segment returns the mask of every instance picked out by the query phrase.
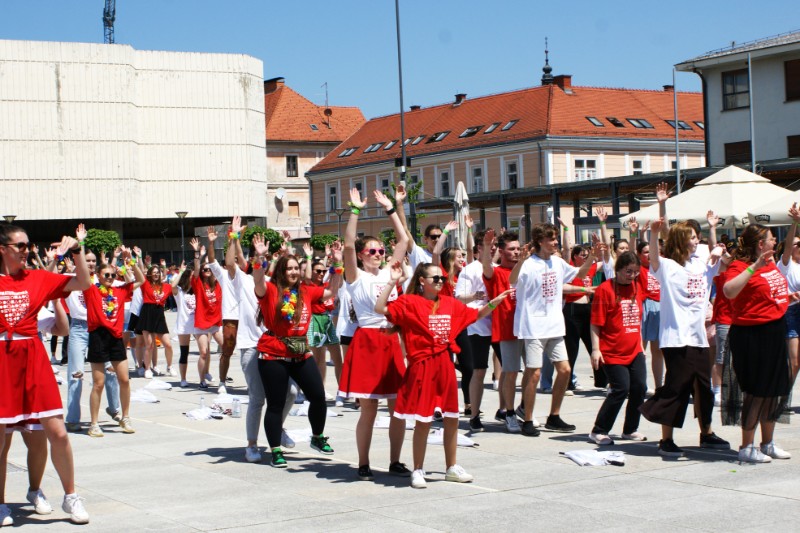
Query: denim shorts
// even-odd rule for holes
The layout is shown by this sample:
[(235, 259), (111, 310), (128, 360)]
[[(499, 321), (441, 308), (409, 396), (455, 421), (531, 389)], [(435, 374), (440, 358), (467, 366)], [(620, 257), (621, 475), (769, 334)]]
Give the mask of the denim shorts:
[(796, 338), (800, 337), (800, 304), (795, 304), (790, 306), (789, 306), (785, 314), (785, 317), (787, 329), (786, 338)]
[(643, 315), (641, 331), (642, 335), (642, 340), (645, 342), (659, 340), (660, 324), (660, 301), (656, 301), (649, 299), (645, 299), (643, 307)]

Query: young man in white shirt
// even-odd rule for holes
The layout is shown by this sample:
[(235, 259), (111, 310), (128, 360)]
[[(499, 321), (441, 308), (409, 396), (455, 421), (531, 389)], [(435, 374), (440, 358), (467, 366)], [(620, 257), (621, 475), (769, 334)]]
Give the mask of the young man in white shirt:
[(594, 250), (590, 250), (589, 255), (580, 269), (570, 265), (556, 254), (559, 250), (558, 237), (560, 232), (554, 225), (547, 223), (533, 225), (531, 244), (532, 254), (515, 267), (509, 279), (511, 286), (516, 288), (517, 305), (514, 316), (513, 329), (515, 335), (523, 341), (525, 366), (523, 377), (523, 398), (525, 415), (523, 433), (532, 434), (533, 425), (532, 421), (536, 390), (540, 377), (543, 357), (547, 356), (558, 373), (553, 386), (551, 408), (545, 427), (551, 431), (570, 432), (575, 431), (575, 426), (564, 422), (560, 416), (560, 408), (570, 379), (571, 371), (564, 340), (566, 330), (562, 307), (563, 286), (577, 277), (585, 277), (594, 261)]
[[(436, 224), (430, 224), (425, 229), (423, 238), (425, 245), (424, 249), (415, 243), (415, 237), (410, 235), (406, 227), (406, 230), (410, 237), (409, 244), (409, 260), (412, 270), (416, 268), (421, 263), (431, 263), (433, 250), (436, 244), (443, 234), (441, 228)], [(405, 221), (405, 217), (401, 217), (401, 220)]]

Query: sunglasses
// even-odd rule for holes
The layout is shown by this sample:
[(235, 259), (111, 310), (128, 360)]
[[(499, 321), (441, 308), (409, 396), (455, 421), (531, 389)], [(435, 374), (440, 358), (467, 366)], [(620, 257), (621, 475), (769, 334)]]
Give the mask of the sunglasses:
[(441, 233), (439, 234), (431, 234), (427, 237), (430, 239), (434, 240), (438, 240), (442, 235)]
[(323, 269), (315, 269), (313, 272), (316, 274), (324, 274), (326, 271)]
[(201, 271), (204, 272), (210, 272), (210, 268), (202, 268)]
[(433, 275), (435, 276), (425, 276), (426, 279), (430, 279), (435, 283), (442, 283), (446, 280), (446, 276), (437, 275)]
[(105, 279), (111, 279), (116, 277), (117, 276), (113, 273), (103, 273), (102, 276)]
[(385, 249), (377, 249), (371, 248), (366, 250), (369, 254), (369, 255), (373, 256), (377, 254), (381, 256), (385, 255)]
[(30, 244), (31, 243), (25, 242), (21, 242), (17, 243), (9, 243), (4, 246), (12, 246), (16, 248), (18, 252), (19, 252), (23, 253), (28, 251)]

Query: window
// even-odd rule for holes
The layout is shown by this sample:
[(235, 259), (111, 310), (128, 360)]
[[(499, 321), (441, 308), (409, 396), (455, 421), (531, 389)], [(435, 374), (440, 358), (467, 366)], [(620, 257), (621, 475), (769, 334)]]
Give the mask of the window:
[(606, 117), (606, 118), (610, 123), (616, 127), (622, 128), (625, 127), (623, 123), (618, 119), (614, 117)]
[(742, 142), (727, 143), (724, 145), (725, 155), (725, 163), (726, 165), (751, 162), (751, 145), (750, 141), (740, 141)]
[(723, 110), (727, 110), (741, 108), (749, 107), (749, 92), (748, 73), (747, 69), (740, 69), (740, 70), (725, 72), (722, 73), (723, 96)]
[(507, 131), (511, 129), (519, 120), (520, 119), (516, 119), (509, 121), (506, 125), (505, 124), (501, 130), (502, 131)]
[(784, 62), (785, 78), (786, 100), (788, 101), (800, 99), (800, 59), (797, 59)]
[(439, 194), (440, 197), (447, 197), (451, 196), (450, 187), (450, 180), (448, 171), (442, 171), (440, 174), (440, 178), (439, 185), (440, 183)]
[(643, 173), (643, 161), (641, 160), (633, 160), (632, 163), (632, 175), (642, 175)]
[(496, 123), (492, 123), (489, 127), (488, 126), (484, 132), (484, 134), (488, 134), (493, 132), (501, 124), (498, 122), (494, 122)]
[(575, 163), (574, 177), (576, 181), (580, 181), (597, 178), (596, 164), (596, 160), (582, 159), (576, 159), (574, 163)]
[(462, 138), (474, 136), (476, 134), (483, 128), (483, 125), (479, 126), (469, 127), (462, 132), (459, 137)]
[(627, 118), (626, 120), (630, 123), (636, 128), (644, 128), (644, 126), (639, 120), (635, 119)]
[(355, 181), (355, 179), (352, 183), (352, 187), (356, 189), (359, 193), (361, 195), (362, 199), (364, 198), (363, 183), (361, 180)]
[(479, 193), (484, 191), (483, 173), (483, 167), (477, 166), (471, 168), (472, 184), (472, 193)]
[(700, 121), (694, 121), (695, 125), (696, 125), (702, 130), (706, 129), (705, 128), (705, 126), (704, 122)]
[(795, 135), (793, 136), (788, 136), (787, 139), (788, 148), (787, 157), (800, 157), (800, 135)]
[(654, 129), (654, 126), (648, 121), (646, 119), (638, 118), (639, 119), (635, 119), (646, 128), (650, 129)]
[(343, 151), (340, 153), (338, 157), (347, 157), (349, 156), (356, 151), (359, 147), (350, 147), (352, 148), (347, 148)]
[(318, 131), (318, 126), (315, 124), (310, 124), (310, 127), (312, 131)]
[(443, 131), (445, 132), (440, 132), (433, 134), (431, 138), (427, 141), (429, 143), (442, 141), (450, 132), (451, 131)]
[(509, 189), (514, 189), (518, 188), (518, 162), (508, 162), (506, 168), (507, 185)]
[(286, 155), (286, 173), (287, 177), (298, 177), (298, 155)]
[(391, 192), (390, 182), (390, 178), (388, 177), (381, 177), (380, 179), (379, 177), (380, 190), (385, 194), (387, 194)]
[(595, 117), (590, 116), (586, 116), (587, 120), (595, 126), (598, 127), (605, 127), (605, 126), (600, 120)]
[[(686, 122), (681, 120), (678, 120), (677, 125), (678, 125), (678, 129), (683, 130), (690, 130), (694, 129)], [(675, 128), (676, 124), (674, 120), (666, 120), (666, 121), (671, 127)]]
[(409, 177), (409, 183), (414, 184), (418, 183), (419, 179), (419, 175), (417, 174), (410, 174)]
[(671, 168), (672, 170), (676, 170), (677, 168), (677, 160), (672, 160), (671, 163)]
[(414, 138), (409, 137), (403, 142), (403, 146), (405, 146), (409, 144), (412, 140)]
[(385, 145), (383, 149), (386, 150), (387, 150), (393, 147), (398, 141), (396, 140), (392, 140)]
[(328, 187), (328, 211), (332, 212), (339, 207), (337, 188), (334, 184)]
[(425, 135), (421, 135), (417, 137), (416, 137), (411, 144), (414, 145), (416, 145), (420, 143), (425, 137)]
[(291, 218), (300, 218), (300, 215), (299, 202), (289, 202), (288, 205), (288, 216)]
[(364, 153), (369, 153), (374, 152), (380, 149), (383, 144), (383, 142), (377, 142), (379, 143), (374, 143), (368, 146), (364, 151)]

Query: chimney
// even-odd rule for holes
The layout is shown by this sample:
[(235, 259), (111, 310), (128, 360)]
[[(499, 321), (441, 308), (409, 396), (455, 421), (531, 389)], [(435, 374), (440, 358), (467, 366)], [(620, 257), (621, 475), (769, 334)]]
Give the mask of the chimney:
[(555, 84), (565, 92), (569, 94), (572, 94), (571, 87), (571, 75), (556, 75), (553, 80)]
[(674, 86), (672, 85), (663, 85), (663, 90), (666, 92), (674, 92)]
[(422, 108), (421, 107), (420, 105), (411, 105), (410, 107), (410, 111), (416, 111)]
[(458, 106), (462, 104), (466, 99), (467, 95), (464, 93), (459, 93), (455, 95), (455, 99), (454, 106)]
[(276, 77), (271, 79), (264, 81), (264, 93), (267, 94), (271, 93), (284, 86), (284, 77)]

